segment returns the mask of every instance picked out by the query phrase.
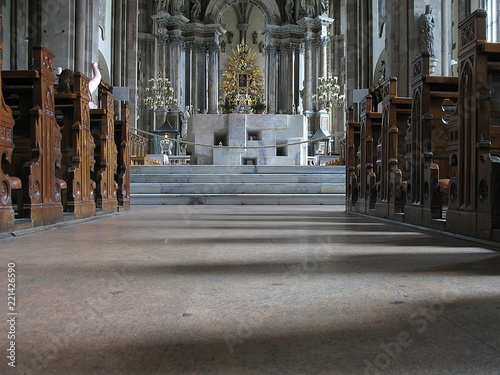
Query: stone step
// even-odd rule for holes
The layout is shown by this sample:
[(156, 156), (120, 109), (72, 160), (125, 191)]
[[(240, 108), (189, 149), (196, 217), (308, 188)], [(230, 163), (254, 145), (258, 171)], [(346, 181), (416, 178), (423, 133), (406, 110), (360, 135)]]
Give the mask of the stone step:
[(345, 193), (345, 183), (289, 183), (285, 184), (281, 183), (260, 183), (256, 182), (247, 184), (223, 183), (131, 183), (131, 192), (139, 194), (320, 194)]
[(131, 204), (136, 205), (345, 205), (345, 194), (139, 194), (131, 193)]
[(131, 166), (131, 204), (296, 204), (345, 204), (345, 167), (341, 166), (225, 166), (193, 165)]
[(219, 165), (215, 166), (209, 165), (133, 165), (131, 168), (131, 174), (138, 174), (142, 175), (147, 174), (224, 174), (345, 174), (345, 166), (264, 166), (260, 165), (252, 166), (223, 166)]
[(135, 174), (131, 175), (131, 182), (134, 183), (232, 183), (237, 184), (252, 183), (256, 182), (261, 183), (345, 183), (345, 174), (224, 174), (176, 174)]

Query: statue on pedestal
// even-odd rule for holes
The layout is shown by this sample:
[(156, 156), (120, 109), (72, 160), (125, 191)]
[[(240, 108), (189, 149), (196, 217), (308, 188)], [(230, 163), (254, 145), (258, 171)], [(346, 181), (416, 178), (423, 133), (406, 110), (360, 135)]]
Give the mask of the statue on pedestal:
[(184, 0), (173, 0), (172, 3), (172, 13), (173, 15), (177, 15), (182, 14), (182, 12), (184, 5)]
[(321, 3), (321, 13), (324, 14), (328, 14), (329, 12), (329, 1), (327, 0), (322, 0)]
[(160, 13), (165, 11), (166, 9), (166, 0), (158, 0), (157, 5), (157, 13)]
[(183, 139), (187, 139), (188, 127), (188, 121), (191, 116), (190, 107), (191, 106), (186, 106), (184, 111), (180, 113), (181, 121), (181, 138)]
[(165, 164), (169, 164), (169, 156), (172, 155), (173, 142), (169, 139), (168, 135), (165, 135), (165, 139), (160, 140), (159, 144), (160, 142), (161, 151), (163, 155), (163, 159), (162, 163)]
[(287, 0), (285, 7), (285, 10), (287, 17), (288, 22), (292, 23), (293, 22), (294, 22), (293, 16), (293, 12), (294, 0)]
[(199, 20), (199, 18), (201, 11), (201, 0), (193, 0), (193, 5), (191, 10), (192, 20)]
[(430, 56), (434, 57), (434, 33), (435, 23), (434, 18), (432, 15), (432, 7), (427, 4), (425, 14), (421, 15), (418, 26), (419, 26), (420, 35), (419, 39), (422, 52), (427, 51), (430, 55)]

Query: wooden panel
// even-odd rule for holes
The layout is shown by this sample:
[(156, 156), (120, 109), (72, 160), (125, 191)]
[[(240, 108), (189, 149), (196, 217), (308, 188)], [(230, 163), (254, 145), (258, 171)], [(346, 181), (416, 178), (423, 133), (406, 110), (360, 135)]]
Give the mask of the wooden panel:
[[(14, 120), (11, 109), (5, 102), (3, 95), (3, 91), (0, 89), (0, 232), (8, 231), (14, 229), (14, 211), (12, 207), (12, 180), (4, 168), (11, 163), (14, 147), (13, 136)], [(1, 46), (0, 48), (0, 87), (1, 87), (2, 70), (3, 62), (1, 59), (2, 53)], [(0, 31), (1, 27), (2, 16), (0, 13)]]
[(15, 149), (13, 155), (13, 161), (9, 169), (21, 177), (25, 194), (26, 210), (22, 210), (21, 214), (29, 217), (35, 226), (54, 223), (62, 220), (61, 185), (56, 177), (56, 169), (60, 168), (62, 155), (61, 150), (61, 142), (62, 136), (55, 118), (54, 95), (54, 54), (42, 46), (35, 46), (33, 54), (34, 58), (34, 70), (26, 71), (4, 71), (2, 75), (2, 89), (7, 103), (11, 108), (15, 117), (14, 136)]
[(89, 217), (95, 214), (95, 192), (96, 183), (91, 178), (91, 172), (94, 168), (95, 162), (93, 155), (95, 146), (90, 130), (90, 115), (88, 87), (88, 78), (77, 71), (74, 75), (74, 93), (55, 93), (56, 110), (62, 117), (59, 121), (62, 126), (63, 140), (63, 161), (60, 173), (61, 178), (67, 181), (69, 194), (65, 206), (66, 211), (74, 212), (75, 218)]
[(94, 156), (96, 161), (95, 170), (93, 174), (93, 180), (97, 182), (96, 193), (96, 206), (106, 213), (116, 212), (118, 208), (117, 193), (117, 184), (114, 177), (117, 172), (117, 148), (114, 139), (114, 111), (113, 94), (101, 86), (100, 89), (100, 97), (102, 105), (101, 109), (90, 109), (91, 125), (91, 131), (96, 146), (94, 152)]
[(117, 197), (119, 205), (125, 210), (130, 209), (130, 167), (131, 161), (130, 138), (130, 122), (129, 109), (127, 104), (123, 102), (121, 109), (121, 121), (115, 121), (115, 140), (118, 152), (118, 166), (115, 178), (118, 188)]

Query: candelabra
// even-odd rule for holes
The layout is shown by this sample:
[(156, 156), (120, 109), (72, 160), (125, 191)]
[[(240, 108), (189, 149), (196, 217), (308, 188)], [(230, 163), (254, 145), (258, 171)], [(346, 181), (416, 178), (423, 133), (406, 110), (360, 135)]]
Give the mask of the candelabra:
[(160, 110), (158, 109), (167, 110), (171, 108), (171, 107), (177, 105), (177, 99), (174, 98), (174, 88), (171, 87), (171, 84), (168, 78), (163, 78), (161, 73), (161, 71), (156, 79), (153, 78), (148, 81), (150, 87), (145, 89), (146, 93), (146, 97), (144, 99), (144, 103), (146, 107), (152, 110)]
[(314, 107), (320, 109), (329, 109), (335, 106), (341, 106), (344, 102), (344, 95), (341, 94), (341, 88), (338, 82), (338, 77), (332, 76), (330, 72), (327, 77), (320, 77), (318, 81), (317, 93), (312, 96), (312, 99)]

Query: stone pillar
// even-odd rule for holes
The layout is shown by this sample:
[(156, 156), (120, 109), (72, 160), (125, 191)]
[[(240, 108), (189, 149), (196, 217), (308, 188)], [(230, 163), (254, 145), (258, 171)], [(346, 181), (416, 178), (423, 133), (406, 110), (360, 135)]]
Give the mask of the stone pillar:
[(314, 65), (313, 56), (313, 40), (309, 38), (305, 40), (304, 68), (304, 72), (305, 76), (304, 79), (303, 100), (304, 114), (312, 114), (313, 110), (312, 100), (313, 88), (313, 63)]
[(300, 91), (304, 89), (304, 46), (300, 45), (296, 50), (295, 55), (295, 59), (296, 63), (295, 70), (296, 68), (295, 75), (296, 79), (295, 80), (297, 87), (295, 94), (295, 104), (297, 109), (297, 113), (301, 113), (304, 109), (302, 98), (303, 94), (301, 96)]
[(287, 104), (286, 113), (293, 114), (293, 107), (297, 105), (294, 101), (294, 92), (298, 90), (294, 84), (295, 79), (295, 50), (294, 46), (289, 46), (287, 56), (288, 60), (287, 69), (286, 68), (287, 74), (286, 79), (288, 80), (287, 84), (288, 88), (287, 97)]
[(114, 12), (113, 24), (115, 36), (113, 39), (113, 84), (116, 86), (122, 86), (122, 63), (123, 59), (122, 55), (123, 47), (123, 25), (122, 14), (123, 10), (121, 1), (115, 1)]
[(137, 62), (138, 58), (137, 54), (138, 46), (138, 17), (139, 13), (138, 6), (138, 0), (128, 0), (126, 3), (126, 12), (127, 16), (126, 21), (126, 46), (124, 76), (125, 74), (124, 85), (129, 88), (130, 112), (129, 114), (130, 118), (130, 127), (136, 127), (137, 119), (138, 90), (137, 89)]
[(266, 47), (267, 59), (267, 95), (268, 93), (267, 102), (268, 114), (273, 114), (277, 113), (277, 108), (276, 104), (277, 100), (277, 82), (276, 78), (278, 71), (278, 51), (276, 45), (270, 45)]
[(76, 0), (75, 28), (75, 64), (74, 69), (75, 71), (84, 72), (86, 71), (86, 65), (88, 65), (88, 62), (86, 58), (86, 47), (85, 43), (86, 35), (86, 0)]
[(192, 43), (190, 46), (191, 55), (190, 53), (191, 61), (191, 99), (189, 105), (193, 107), (191, 109), (193, 113), (196, 113), (196, 108), (198, 108), (198, 94), (199, 90), (198, 81), (199, 83), (198, 76), (198, 53), (196, 44)]
[(181, 78), (181, 65), (183, 62), (182, 43), (181, 38), (177, 37), (175, 38), (171, 38), (170, 47), (168, 50), (169, 52), (169, 68), (170, 72), (169, 77), (171, 84), (174, 90), (174, 96), (180, 104), (181, 94)]
[(208, 113), (213, 114), (218, 113), (218, 108), (219, 70), (219, 51), (220, 49), (218, 43), (214, 42), (210, 44), (208, 54)]
[(441, 43), (442, 51), (441, 56), (442, 66), (442, 70), (441, 75), (446, 76), (451, 76), (451, 41), (452, 23), (451, 6), (452, 8), (451, 0), (443, 0), (441, 3), (441, 31), (442, 37)]
[(155, 72), (155, 76), (158, 72), (161, 72), (163, 78), (164, 77), (170, 77), (170, 72), (168, 68), (170, 61), (170, 52), (169, 54), (170, 49), (165, 44), (161, 44), (159, 53), (160, 55), (160, 61), (161, 63), (159, 68), (157, 72)]
[(278, 113), (288, 113), (288, 102), (287, 104), (288, 93), (291, 89), (288, 85), (288, 76), (290, 75), (290, 71), (288, 69), (288, 46), (284, 45), (280, 45), (279, 64), (279, 70), (280, 72), (279, 77), (279, 81), (277, 86), (279, 89), (279, 100)]
[(184, 55), (185, 61), (184, 82), (185, 92), (184, 96), (185, 100), (181, 108), (185, 108), (185, 106), (189, 106), (192, 101), (192, 91), (193, 83), (192, 76), (193, 78), (192, 69), (192, 53), (193, 53), (191, 48), (185, 48)]
[(320, 48), (319, 69), (319, 77), (327, 77), (328, 65), (328, 61), (327, 48), (329, 40), (329, 38), (327, 37), (321, 37), (320, 40), (320, 45), (319, 50)]
[(200, 110), (202, 112), (208, 107), (207, 103), (207, 61), (206, 63), (207, 57), (206, 45), (200, 43), (197, 46), (196, 54), (197, 72), (197, 92), (198, 90), (197, 99), (197, 105), (195, 108)]
[(246, 37), (246, 33), (248, 28), (248, 24), (246, 23), (238, 23), (238, 25), (237, 26), (240, 32), (240, 44), (245, 43), (243, 44), (247, 44)]

